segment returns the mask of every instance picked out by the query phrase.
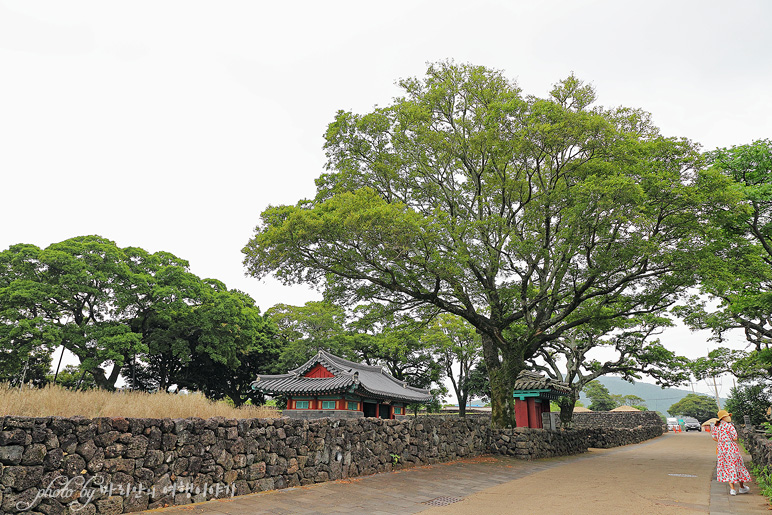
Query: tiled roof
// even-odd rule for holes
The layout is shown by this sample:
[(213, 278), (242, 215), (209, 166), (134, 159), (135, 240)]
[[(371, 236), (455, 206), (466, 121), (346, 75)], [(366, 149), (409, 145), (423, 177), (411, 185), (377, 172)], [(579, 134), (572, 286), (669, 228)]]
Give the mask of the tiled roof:
[(551, 390), (557, 393), (566, 394), (570, 393), (571, 389), (567, 383), (553, 380), (549, 378), (545, 377), (538, 373), (526, 370), (522, 370), (519, 374), (514, 384), (514, 390)]
[[(258, 375), (251, 387), (268, 394), (324, 394), (341, 393), (347, 391), (369, 397), (408, 402), (427, 402), (431, 397), (429, 390), (412, 387), (388, 374), (380, 367), (367, 365), (350, 361), (320, 350), (315, 356), (304, 364), (286, 374), (278, 375)], [(333, 378), (309, 378), (302, 375), (320, 363), (333, 374)]]

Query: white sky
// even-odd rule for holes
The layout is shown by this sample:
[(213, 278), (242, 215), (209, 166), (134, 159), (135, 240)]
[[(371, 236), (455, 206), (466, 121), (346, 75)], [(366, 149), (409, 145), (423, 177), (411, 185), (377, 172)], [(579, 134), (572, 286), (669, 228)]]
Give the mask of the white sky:
[[(600, 105), (640, 107), (650, 111), (666, 136), (685, 136), (710, 149), (772, 137), (771, 1), (752, 1), (506, 1), (303, 1), (271, 2), (131, 1), (0, 1), (0, 250), (21, 242), (45, 246), (77, 235), (100, 234), (123, 246), (139, 246), (151, 252), (165, 250), (190, 261), (194, 274), (217, 278), (252, 295), (263, 310), (279, 302), (301, 305), (315, 296), (303, 287), (290, 288), (245, 277), (240, 252), (268, 204), (290, 204), (314, 194), (314, 179), (323, 171), (323, 133), (339, 108), (364, 112), (397, 96), (396, 78), (423, 75), (427, 62), (450, 58), (500, 69), (518, 81), (526, 94), (545, 96), (553, 83), (573, 72), (596, 87)], [(706, 354), (705, 336), (681, 329), (669, 331), (663, 340), (692, 358)]]

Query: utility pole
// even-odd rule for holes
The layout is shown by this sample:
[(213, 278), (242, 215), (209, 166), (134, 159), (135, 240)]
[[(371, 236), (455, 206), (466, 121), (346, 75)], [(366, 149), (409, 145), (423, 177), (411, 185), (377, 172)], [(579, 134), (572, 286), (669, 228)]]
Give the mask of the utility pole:
[(56, 384), (57, 379), (64, 352), (65, 350), (63, 346), (62, 347), (62, 348), (59, 360), (56, 368), (55, 375), (53, 381), (54, 384)]
[(716, 402), (719, 409), (721, 409), (721, 405), (717, 388), (715, 375), (712, 376), (713, 380), (713, 383), (715, 395)]

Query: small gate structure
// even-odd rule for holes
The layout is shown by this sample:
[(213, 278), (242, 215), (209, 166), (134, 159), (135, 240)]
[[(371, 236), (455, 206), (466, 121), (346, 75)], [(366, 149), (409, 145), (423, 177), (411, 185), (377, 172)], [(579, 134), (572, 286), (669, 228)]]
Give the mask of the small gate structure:
[(562, 396), (570, 395), (571, 389), (567, 383), (553, 380), (535, 372), (524, 370), (519, 373), (514, 385), (516, 427), (545, 428), (545, 421), (549, 421), (549, 429), (555, 429), (557, 418), (550, 415), (550, 401), (558, 399)]

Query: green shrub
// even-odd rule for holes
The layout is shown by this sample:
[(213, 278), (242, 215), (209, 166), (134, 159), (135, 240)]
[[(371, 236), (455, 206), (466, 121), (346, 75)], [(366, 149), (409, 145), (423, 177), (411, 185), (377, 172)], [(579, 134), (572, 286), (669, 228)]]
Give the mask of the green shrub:
[(762, 495), (764, 495), (772, 504), (772, 477), (770, 477), (772, 473), (769, 469), (769, 467), (763, 467), (754, 463), (750, 463), (750, 468), (753, 475)]

